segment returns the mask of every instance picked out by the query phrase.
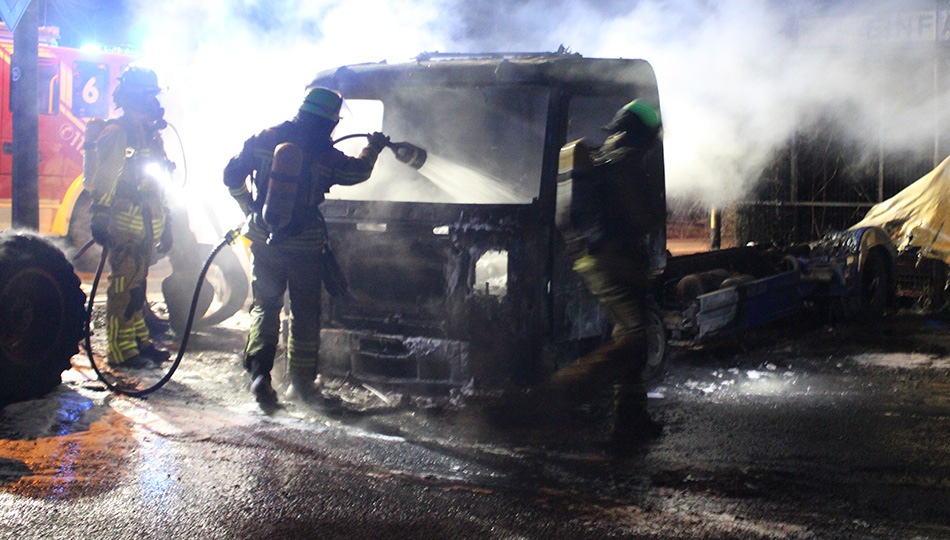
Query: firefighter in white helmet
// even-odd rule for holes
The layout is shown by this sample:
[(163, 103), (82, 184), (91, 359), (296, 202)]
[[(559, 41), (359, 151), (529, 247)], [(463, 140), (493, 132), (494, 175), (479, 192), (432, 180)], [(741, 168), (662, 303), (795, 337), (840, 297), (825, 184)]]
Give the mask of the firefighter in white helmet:
[(142, 308), (146, 299), (146, 282), (149, 267), (156, 249), (162, 254), (171, 247), (170, 229), (167, 225), (164, 186), (173, 166), (166, 156), (160, 132), (167, 124), (164, 119), (164, 111), (157, 98), (160, 91), (156, 75), (151, 69), (131, 65), (122, 74), (113, 95), (114, 104), (123, 111), (120, 117), (107, 121), (95, 143), (96, 161), (93, 178), (85, 180), (85, 185), (92, 192), (91, 231), (94, 239), (108, 249), (110, 272), (107, 294), (107, 358), (110, 365), (127, 368), (144, 368), (169, 360), (169, 353), (156, 347), (150, 338), (142, 313)]
[(252, 290), (251, 325), (244, 355), (244, 366), (251, 376), (251, 392), (263, 407), (276, 406), (277, 396), (271, 378), (280, 332), (280, 317), (285, 291), (289, 293), (290, 308), (289, 337), (287, 354), (290, 384), (287, 390), (288, 397), (320, 404), (325, 399), (314, 384), (317, 372), (321, 324), (321, 287), (326, 278), (328, 245), (327, 228), (318, 206), (332, 185), (352, 185), (367, 180), (373, 171), (378, 155), (389, 142), (382, 133), (373, 133), (358, 158), (350, 157), (333, 147), (331, 134), (338, 122), (342, 99), (339, 93), (325, 88), (313, 88), (308, 90), (296, 116), (291, 120), (265, 130), (247, 140), (241, 152), (230, 160), (224, 171), (224, 183), (245, 213), (252, 216), (246, 236), (252, 243)]

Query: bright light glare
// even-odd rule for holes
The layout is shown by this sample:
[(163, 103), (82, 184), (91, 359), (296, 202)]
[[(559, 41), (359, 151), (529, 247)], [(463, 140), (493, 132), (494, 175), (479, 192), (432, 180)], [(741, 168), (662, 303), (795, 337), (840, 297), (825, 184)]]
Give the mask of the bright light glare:
[(503, 250), (490, 250), (485, 253), (476, 261), (475, 268), (475, 283), (478, 291), (485, 291), (488, 295), (501, 297), (506, 294), (507, 286), (508, 258), (508, 252)]
[(85, 43), (81, 45), (80, 50), (81, 52), (91, 54), (102, 54), (103, 50), (101, 45), (96, 43)]
[(171, 175), (167, 168), (162, 164), (154, 162), (149, 162), (145, 167), (145, 172), (146, 176), (156, 179), (163, 185), (168, 185), (171, 181)]
[(805, 380), (802, 376), (791, 371), (776, 372), (770, 369), (764, 370), (751, 370), (741, 371), (735, 367), (727, 370), (718, 370), (713, 373), (714, 380), (689, 380), (682, 385), (690, 390), (699, 392), (707, 396), (729, 399), (744, 396), (778, 396), (789, 397), (814, 394), (820, 392), (819, 387), (820, 383), (813, 379)]

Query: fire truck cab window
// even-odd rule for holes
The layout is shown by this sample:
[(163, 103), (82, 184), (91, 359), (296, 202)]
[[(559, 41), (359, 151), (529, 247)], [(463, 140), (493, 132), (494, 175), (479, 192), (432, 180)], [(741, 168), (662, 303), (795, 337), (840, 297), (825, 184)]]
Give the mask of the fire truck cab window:
[[(406, 86), (385, 93), (371, 113), (362, 105), (349, 105), (352, 121), (359, 129), (341, 124), (333, 135), (335, 139), (350, 133), (382, 131), (394, 142), (408, 142), (427, 151), (426, 161), (418, 171), (396, 160), (392, 151), (382, 152), (370, 181), (354, 186), (334, 186), (328, 197), (343, 199), (475, 204), (529, 204), (539, 193), (549, 95), (548, 90), (540, 87), (488, 86), (472, 88)], [(366, 144), (362, 138), (359, 148)]]
[(60, 91), (60, 62), (54, 58), (39, 58), (39, 87), (38, 91), (39, 103), (39, 110), (40, 114), (51, 115), (58, 115), (59, 111)]
[(104, 118), (108, 117), (111, 97), (109, 93), (109, 66), (105, 63), (82, 61), (75, 61), (72, 66), (72, 102), (71, 111), (73, 115), (82, 118)]
[[(59, 71), (60, 63), (56, 58), (40, 57), (38, 65), (38, 89), (37, 93), (38, 107), (38, 113), (41, 115), (59, 115), (60, 82)], [(10, 95), (13, 96), (17, 81), (12, 75), (10, 78)], [(13, 100), (11, 99), (9, 103), (10, 109), (12, 111)]]

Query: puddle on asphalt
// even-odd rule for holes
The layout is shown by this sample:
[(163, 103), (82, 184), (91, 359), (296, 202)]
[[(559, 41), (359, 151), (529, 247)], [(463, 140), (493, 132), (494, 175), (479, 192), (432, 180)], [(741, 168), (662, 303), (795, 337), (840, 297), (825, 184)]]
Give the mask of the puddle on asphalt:
[(0, 410), (0, 491), (31, 498), (61, 500), (94, 495), (114, 489), (127, 474), (141, 474), (143, 483), (159, 485), (168, 477), (166, 467), (159, 467), (153, 483), (146, 471), (134, 472), (131, 464), (133, 457), (138, 456), (149, 461), (153, 470), (158, 462), (154, 457), (162, 455), (161, 446), (167, 437), (184, 438), (202, 436), (219, 429), (243, 425), (260, 419), (232, 411), (200, 409), (178, 404), (173, 406), (128, 398), (102, 395), (103, 401), (93, 394), (91, 398), (62, 385), (50, 395), (42, 399), (11, 404)]
[[(47, 415), (33, 415), (31, 421), (11, 417), (8, 407), (3, 410), (4, 430), (15, 424), (21, 435), (11, 437), (6, 430), (0, 439), (0, 491), (31, 498), (63, 500), (98, 494), (114, 488), (125, 472), (129, 456), (139, 444), (133, 434), (131, 422), (120, 413), (110, 410), (88, 422), (72, 417), (78, 410), (67, 407), (50, 422)], [(38, 401), (16, 404), (27, 408)], [(44, 430), (53, 434), (41, 434)], [(32, 436), (28, 431), (41, 436)]]

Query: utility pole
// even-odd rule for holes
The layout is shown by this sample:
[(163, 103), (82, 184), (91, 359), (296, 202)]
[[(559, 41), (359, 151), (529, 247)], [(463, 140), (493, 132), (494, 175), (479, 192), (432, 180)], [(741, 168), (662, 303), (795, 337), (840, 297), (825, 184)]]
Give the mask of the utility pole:
[(38, 139), (39, 124), (38, 111), (38, 29), (37, 0), (29, 0), (14, 30), (14, 48), (11, 65), (11, 104), (13, 125), (12, 196), (12, 223), (14, 227), (39, 230), (39, 207), (38, 170), (39, 162)]

